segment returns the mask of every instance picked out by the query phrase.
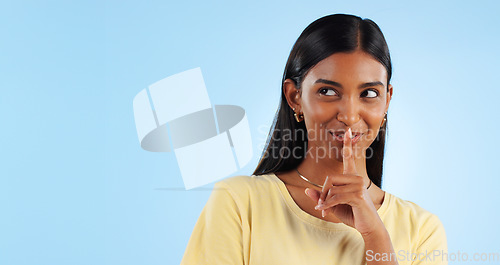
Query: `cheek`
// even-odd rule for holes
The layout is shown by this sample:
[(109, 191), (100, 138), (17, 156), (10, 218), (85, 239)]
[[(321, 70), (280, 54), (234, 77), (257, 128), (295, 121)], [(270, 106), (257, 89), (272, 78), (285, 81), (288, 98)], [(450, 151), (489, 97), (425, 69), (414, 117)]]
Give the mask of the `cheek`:
[(319, 140), (322, 139), (326, 139), (325, 131), (326, 125), (332, 118), (332, 113), (334, 113), (331, 107), (317, 102), (313, 104), (304, 104), (303, 108), (305, 123), (306, 128), (310, 139), (315, 139)]
[(369, 131), (368, 138), (373, 141), (378, 134), (383, 120), (384, 115), (382, 113), (382, 115), (375, 111), (373, 111), (368, 114), (367, 115), (365, 121), (367, 122)]
[(304, 113), (305, 119), (310, 121), (312, 123), (322, 123), (329, 120), (331, 117), (332, 113), (334, 113), (334, 109), (332, 105), (333, 104), (325, 104), (325, 102), (320, 102), (311, 100), (307, 100), (307, 97), (306, 99), (302, 101), (302, 108)]

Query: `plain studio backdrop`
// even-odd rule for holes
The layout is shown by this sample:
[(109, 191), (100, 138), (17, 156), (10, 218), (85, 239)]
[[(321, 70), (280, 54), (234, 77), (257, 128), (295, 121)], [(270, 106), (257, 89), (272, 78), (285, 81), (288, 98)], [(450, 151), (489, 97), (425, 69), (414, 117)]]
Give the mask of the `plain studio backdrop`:
[[(248, 4), (214, 1), (2, 1), (0, 8), (0, 264), (179, 264), (195, 223), (210, 194), (213, 183), (196, 190), (185, 191), (174, 153), (150, 153), (140, 148), (134, 123), (132, 100), (139, 91), (162, 78), (200, 66), (212, 104), (228, 104), (241, 106), (246, 110), (253, 142), (253, 157), (248, 165), (231, 175), (250, 175), (256, 166), (279, 101), (281, 79), (286, 60), (294, 42), (305, 27), (317, 18), (334, 13), (346, 13), (372, 19), (380, 26), (387, 40), (392, 57), (394, 94), (389, 111), (389, 130), (382, 188), (404, 199), (413, 201), (439, 217), (446, 228), (450, 253), (500, 253), (498, 217), (500, 180), (498, 170), (499, 93), (497, 74), (500, 57), (499, 7), (495, 2), (419, 1), (406, 2), (396, 1), (254, 1)], [(196, 96), (186, 90), (185, 99)], [(491, 264), (484, 261), (471, 262), (467, 264)]]

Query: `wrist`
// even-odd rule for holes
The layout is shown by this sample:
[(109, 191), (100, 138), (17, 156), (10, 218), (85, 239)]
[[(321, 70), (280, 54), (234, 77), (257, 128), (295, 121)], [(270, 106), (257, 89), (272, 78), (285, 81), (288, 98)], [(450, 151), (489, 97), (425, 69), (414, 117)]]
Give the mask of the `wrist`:
[(379, 242), (390, 238), (388, 232), (385, 227), (386, 226), (382, 225), (377, 228), (367, 232), (361, 234), (362, 237), (365, 242), (370, 242), (377, 241)]

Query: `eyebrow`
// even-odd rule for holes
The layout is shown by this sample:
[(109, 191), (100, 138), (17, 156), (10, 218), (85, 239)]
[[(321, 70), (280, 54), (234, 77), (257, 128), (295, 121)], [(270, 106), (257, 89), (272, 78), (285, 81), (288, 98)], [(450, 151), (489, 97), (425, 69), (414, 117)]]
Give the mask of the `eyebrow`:
[[(360, 89), (368, 87), (377, 86), (383, 86), (385, 85), (381, 82), (379, 81), (375, 81), (373, 82), (369, 82), (361, 84), (358, 88)], [(338, 87), (343, 88), (343, 86), (339, 83), (334, 81), (323, 79), (319, 79), (314, 82), (316, 83), (322, 83), (327, 84)]]

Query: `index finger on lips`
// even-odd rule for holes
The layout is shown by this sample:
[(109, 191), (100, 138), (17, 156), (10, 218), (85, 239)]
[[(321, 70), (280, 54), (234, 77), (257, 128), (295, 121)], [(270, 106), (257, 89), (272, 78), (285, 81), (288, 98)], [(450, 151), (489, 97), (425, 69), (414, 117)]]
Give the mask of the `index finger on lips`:
[(357, 173), (352, 146), (352, 132), (350, 127), (347, 132), (347, 133), (344, 134), (343, 149), (342, 153), (343, 159), (343, 173), (346, 174), (351, 174), (356, 175)]

